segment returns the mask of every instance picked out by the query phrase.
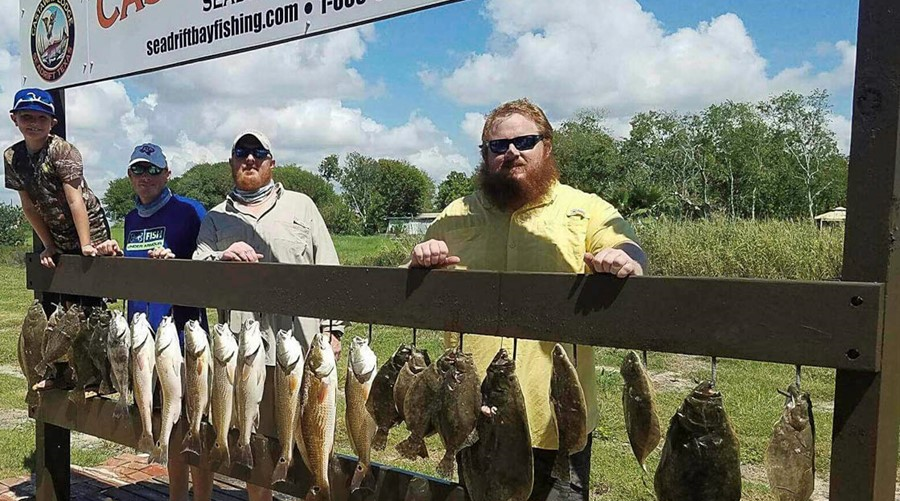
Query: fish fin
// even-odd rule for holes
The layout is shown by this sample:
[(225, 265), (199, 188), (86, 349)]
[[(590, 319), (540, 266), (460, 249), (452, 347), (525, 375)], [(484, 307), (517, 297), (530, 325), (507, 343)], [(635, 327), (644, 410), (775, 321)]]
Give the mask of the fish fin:
[(288, 459), (282, 456), (278, 460), (276, 467), (274, 468), (271, 483), (273, 484), (285, 481), (290, 463)]
[(138, 452), (147, 453), (152, 453), (154, 447), (154, 443), (152, 435), (148, 432), (143, 432), (140, 437), (136, 449)]
[(147, 463), (157, 463), (163, 466), (167, 466), (168, 462), (168, 444), (162, 444), (161, 442), (157, 441), (156, 445), (150, 455)]
[(188, 431), (184, 438), (182, 446), (183, 446), (182, 454), (187, 453), (193, 453), (199, 457), (201, 454), (201, 441), (200, 436), (196, 434), (192, 431)]
[(320, 405), (325, 401), (329, 394), (333, 390), (331, 386), (327, 384), (324, 384), (320, 386), (319, 392), (317, 396), (317, 400)]
[(551, 475), (552, 477), (560, 480), (566, 483), (570, 482), (569, 455), (564, 451), (558, 451)]
[(371, 470), (368, 464), (364, 464), (360, 461), (357, 465), (351, 480), (350, 487), (350, 492), (351, 494), (360, 488), (362, 484), (367, 478), (371, 476)]
[(226, 368), (226, 374), (230, 385), (234, 387), (235, 379), (235, 372), (236, 368), (235, 365), (230, 364), (225, 366)]
[(201, 357), (198, 357), (196, 361), (196, 372), (197, 376), (201, 376), (206, 363), (205, 359)]
[(291, 393), (295, 395), (299, 390), (301, 382), (301, 378), (296, 375), (292, 374), (289, 378), (289, 386)]
[(411, 434), (408, 438), (398, 444), (395, 448), (405, 459), (414, 461), (418, 458), (429, 458), (427, 448), (423, 440), (419, 438), (415, 438)]
[(376, 432), (372, 440), (371, 446), (373, 450), (381, 451), (385, 449), (387, 441), (388, 435), (388, 430), (379, 427)]
[(251, 364), (246, 362), (241, 365), (241, 379), (243, 382), (247, 382), (253, 373), (253, 368)]
[(236, 456), (234, 462), (242, 465), (248, 467), (246, 468), (252, 469), (254, 465), (254, 462), (252, 453), (252, 449), (249, 443), (243, 445), (239, 445), (236, 452)]
[(436, 468), (437, 474), (448, 479), (453, 480), (455, 468), (455, 456), (451, 450), (448, 449)]
[(217, 437), (210, 455), (210, 463), (213, 464), (222, 465), (228, 467), (231, 463), (230, 453), (226, 436), (224, 440), (221, 440)]

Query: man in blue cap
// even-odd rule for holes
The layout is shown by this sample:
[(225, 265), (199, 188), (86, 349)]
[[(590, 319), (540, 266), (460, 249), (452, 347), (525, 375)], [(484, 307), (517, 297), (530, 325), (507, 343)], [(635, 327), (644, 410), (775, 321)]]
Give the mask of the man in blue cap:
[[(165, 156), (160, 146), (150, 143), (135, 146), (128, 167), (128, 176), (135, 194), (134, 200), (136, 208), (125, 215), (124, 228), (124, 256), (164, 259), (176, 258), (190, 259), (196, 247), (196, 242), (201, 222), (206, 214), (205, 208), (196, 200), (174, 194), (167, 185), (171, 173)], [(172, 315), (183, 345), (184, 327), (189, 319), (199, 320), (204, 329), (208, 331), (205, 309), (133, 300), (129, 300), (127, 306), (129, 324), (136, 313), (144, 312), (155, 332), (164, 316)], [(188, 500), (188, 468), (181, 455), (181, 444), (172, 443), (170, 449), (177, 452), (169, 456), (170, 500)], [(191, 467), (195, 500), (210, 500), (212, 489), (212, 473), (207, 469)], [(111, 254), (121, 252), (116, 241), (110, 241), (100, 247), (100, 251)]]

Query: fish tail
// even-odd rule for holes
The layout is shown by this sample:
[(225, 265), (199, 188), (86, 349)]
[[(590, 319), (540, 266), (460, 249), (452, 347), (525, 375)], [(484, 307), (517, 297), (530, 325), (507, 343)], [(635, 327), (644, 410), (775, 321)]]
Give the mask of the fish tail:
[(372, 440), (371, 447), (375, 450), (381, 451), (385, 449), (387, 443), (388, 433), (388, 429), (383, 428), (379, 427), (376, 432)]
[(246, 466), (247, 468), (252, 469), (254, 465), (252, 450), (249, 443), (245, 444), (238, 445), (234, 462)]
[(350, 487), (350, 492), (352, 493), (359, 489), (364, 481), (369, 475), (371, 471), (369, 465), (359, 462), (357, 465), (351, 480)]
[(183, 449), (182, 453), (192, 453), (200, 457), (201, 449), (201, 441), (200, 436), (193, 431), (194, 430), (189, 430), (185, 436), (182, 445)]
[(455, 457), (452, 451), (448, 450), (443, 457), (436, 468), (436, 472), (441, 476), (451, 480), (453, 479), (455, 462)]
[(113, 419), (127, 418), (129, 415), (129, 407), (126, 400), (124, 398), (120, 398), (115, 407), (113, 414)]
[(279, 482), (285, 481), (286, 479), (288, 468), (290, 465), (290, 460), (282, 454), (278, 460), (277, 464), (273, 471), (272, 480), (271, 479), (272, 484)]
[(168, 444), (165, 444), (158, 441), (152, 452), (150, 454), (148, 462), (151, 463), (157, 463), (167, 467), (168, 459)]
[(229, 466), (231, 462), (230, 453), (227, 441), (227, 437), (223, 442), (217, 437), (216, 441), (210, 454), (210, 463)]
[(556, 460), (555, 460), (551, 476), (564, 482), (568, 483), (570, 479), (569, 457), (565, 450), (560, 450), (557, 454)]
[(138, 442), (136, 449), (139, 452), (152, 453), (154, 447), (154, 443), (152, 435), (148, 432), (144, 431), (141, 435)]

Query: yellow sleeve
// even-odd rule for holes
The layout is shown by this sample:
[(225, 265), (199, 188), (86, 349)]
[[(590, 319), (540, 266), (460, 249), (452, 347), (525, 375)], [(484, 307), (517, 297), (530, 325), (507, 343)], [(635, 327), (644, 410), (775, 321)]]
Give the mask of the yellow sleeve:
[(617, 246), (627, 242), (638, 242), (633, 228), (612, 205), (600, 199), (597, 204), (588, 225), (586, 248), (589, 252), (594, 253), (600, 250)]

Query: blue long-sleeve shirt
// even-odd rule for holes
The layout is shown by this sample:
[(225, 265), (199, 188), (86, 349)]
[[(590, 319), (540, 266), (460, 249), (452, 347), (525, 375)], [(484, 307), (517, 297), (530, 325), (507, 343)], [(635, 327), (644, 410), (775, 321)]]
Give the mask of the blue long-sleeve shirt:
[[(205, 208), (196, 200), (174, 194), (167, 203), (155, 213), (148, 217), (142, 217), (135, 208), (125, 216), (125, 240), (124, 253), (126, 257), (147, 257), (149, 250), (159, 247), (169, 248), (179, 259), (191, 259), (194, 251), (201, 222), (206, 214)], [(205, 309), (135, 300), (128, 300), (127, 310), (129, 323), (137, 312), (146, 312), (151, 327), (156, 331), (163, 316), (172, 314), (183, 345), (183, 332), (186, 322), (192, 319), (200, 321), (204, 329), (209, 330)]]

